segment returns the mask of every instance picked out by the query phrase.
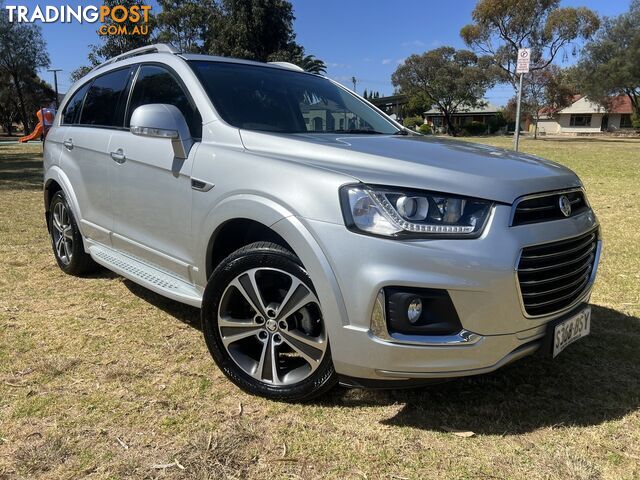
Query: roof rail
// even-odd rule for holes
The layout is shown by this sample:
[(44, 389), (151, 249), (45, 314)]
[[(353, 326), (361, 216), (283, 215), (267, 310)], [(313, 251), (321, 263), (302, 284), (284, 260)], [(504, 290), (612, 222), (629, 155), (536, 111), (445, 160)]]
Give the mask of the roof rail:
[(273, 65), (279, 66), (287, 69), (304, 72), (305, 70), (299, 66), (289, 62), (279, 61), (274, 61), (272, 62), (268, 62), (268, 64)]
[(167, 53), (176, 54), (181, 53), (176, 48), (168, 44), (160, 43), (158, 44), (150, 45), (138, 48), (116, 56), (94, 67), (91, 71), (96, 70), (110, 64), (129, 58), (141, 55), (153, 53)]

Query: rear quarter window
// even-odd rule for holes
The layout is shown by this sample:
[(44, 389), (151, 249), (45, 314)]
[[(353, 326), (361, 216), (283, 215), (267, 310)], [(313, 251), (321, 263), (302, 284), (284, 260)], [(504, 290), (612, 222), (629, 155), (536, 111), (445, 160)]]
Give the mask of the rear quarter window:
[(68, 125), (73, 124), (78, 122), (80, 112), (85, 95), (88, 89), (90, 84), (86, 84), (76, 91), (72, 97), (66, 105), (62, 117), (62, 124)]

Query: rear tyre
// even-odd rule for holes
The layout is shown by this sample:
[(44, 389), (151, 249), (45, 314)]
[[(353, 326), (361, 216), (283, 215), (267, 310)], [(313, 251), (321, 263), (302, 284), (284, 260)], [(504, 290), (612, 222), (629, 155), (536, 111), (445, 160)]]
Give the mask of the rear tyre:
[(204, 336), (210, 352), (218, 366), (231, 381), (247, 392), (274, 400), (294, 402), (308, 400), (326, 392), (338, 382), (333, 365), (322, 311), (309, 277), (298, 258), (290, 251), (276, 244), (265, 242), (258, 242), (239, 249), (221, 262), (210, 278), (204, 293), (201, 313)]
[(92, 272), (97, 269), (97, 265), (90, 256), (85, 252), (82, 237), (77, 226), (74, 216), (62, 191), (59, 191), (54, 194), (50, 204), (49, 214), (49, 231), (54, 255), (59, 266), (65, 273), (77, 276)]

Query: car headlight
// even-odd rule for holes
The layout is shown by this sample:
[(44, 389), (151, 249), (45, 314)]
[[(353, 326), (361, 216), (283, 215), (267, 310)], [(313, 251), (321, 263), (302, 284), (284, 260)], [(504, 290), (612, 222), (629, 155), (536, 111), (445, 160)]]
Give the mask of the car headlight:
[(491, 211), (492, 202), (484, 200), (441, 193), (397, 189), (390, 187), (374, 187), (361, 184), (359, 185), (347, 185), (341, 188), (340, 195), (346, 226), (357, 232), (394, 238), (421, 237), (475, 238), (481, 234)]

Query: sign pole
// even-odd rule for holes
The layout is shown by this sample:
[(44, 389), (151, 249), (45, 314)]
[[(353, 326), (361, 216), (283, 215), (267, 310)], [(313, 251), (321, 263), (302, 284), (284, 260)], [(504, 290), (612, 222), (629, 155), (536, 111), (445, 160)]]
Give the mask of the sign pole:
[(523, 86), (523, 78), (524, 74), (529, 72), (530, 56), (530, 49), (526, 48), (520, 48), (518, 51), (518, 56), (516, 64), (516, 73), (520, 74), (517, 98), (517, 106), (515, 122), (514, 143), (514, 149), (517, 153), (519, 150), (520, 126), (521, 105)]
[(524, 74), (521, 72), (519, 80), (519, 86), (517, 100), (517, 106), (515, 122), (514, 148), (517, 153), (519, 150), (520, 125), (521, 106), (521, 102), (523, 85), (523, 78)]

